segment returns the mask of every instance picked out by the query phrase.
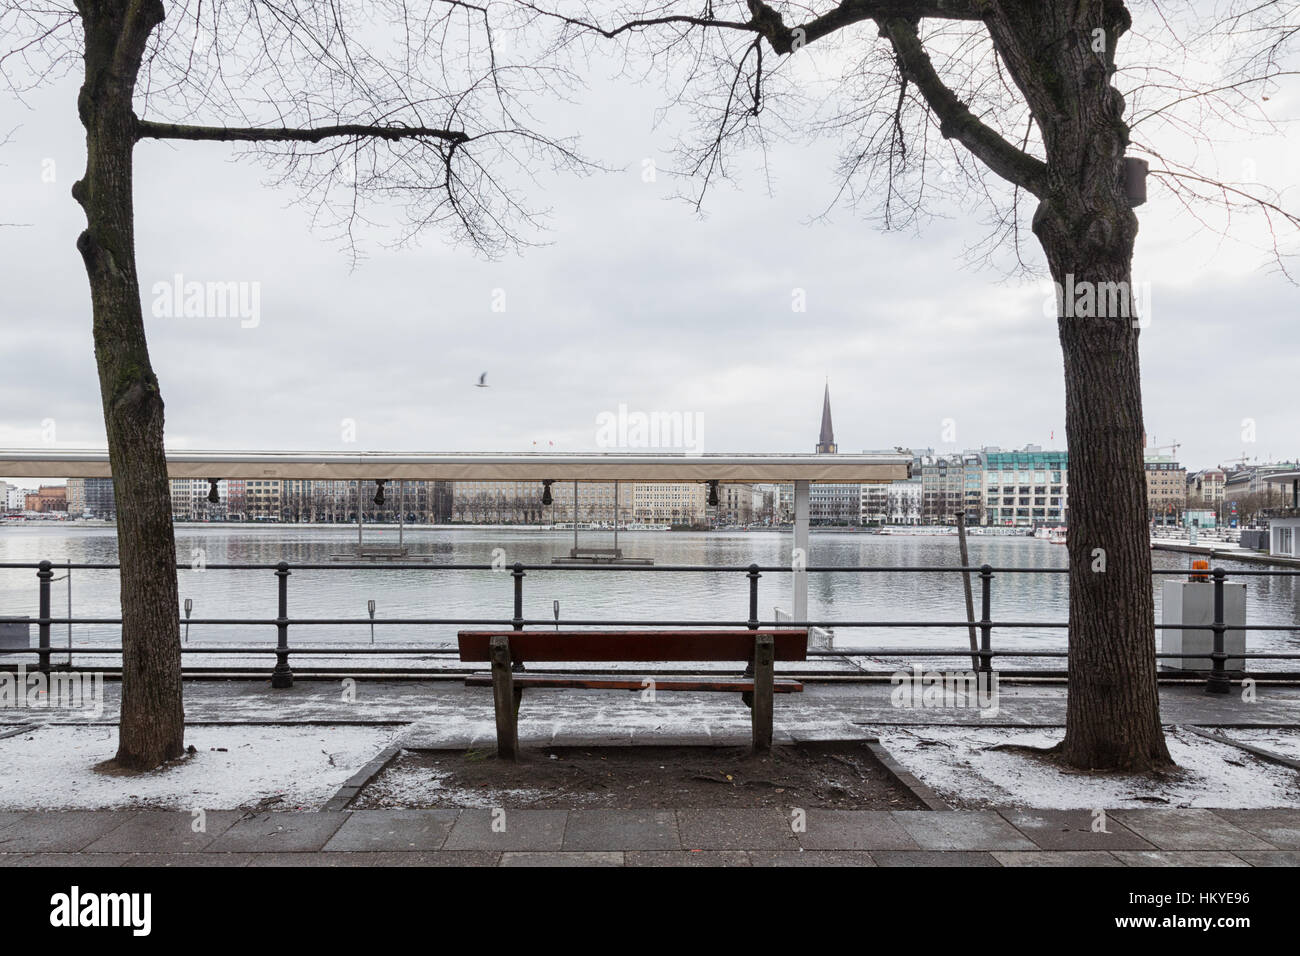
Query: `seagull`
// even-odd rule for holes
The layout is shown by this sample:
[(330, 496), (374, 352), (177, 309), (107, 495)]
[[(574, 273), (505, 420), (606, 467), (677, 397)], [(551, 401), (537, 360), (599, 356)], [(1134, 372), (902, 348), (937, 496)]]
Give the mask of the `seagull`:
[(483, 372), (481, 375), (476, 387), (484, 388), (489, 387), (486, 382), (487, 372)]

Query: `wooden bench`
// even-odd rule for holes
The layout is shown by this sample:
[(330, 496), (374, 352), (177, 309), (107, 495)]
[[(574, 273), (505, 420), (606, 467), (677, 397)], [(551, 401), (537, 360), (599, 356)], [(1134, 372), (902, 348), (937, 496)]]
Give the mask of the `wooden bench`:
[[(527, 687), (675, 691), (739, 692), (750, 701), (754, 751), (770, 751), (773, 732), (773, 694), (802, 691), (801, 682), (774, 678), (774, 661), (806, 661), (807, 629), (773, 630), (655, 631), (462, 631), (457, 635), (461, 662), (490, 662), (492, 674), (469, 676), (467, 686), (493, 686), (498, 756), (513, 760), (518, 754), (517, 719), (523, 690)], [(512, 672), (512, 664), (556, 662), (670, 662), (741, 662), (752, 665), (753, 678), (645, 678), (634, 675), (531, 675)]]

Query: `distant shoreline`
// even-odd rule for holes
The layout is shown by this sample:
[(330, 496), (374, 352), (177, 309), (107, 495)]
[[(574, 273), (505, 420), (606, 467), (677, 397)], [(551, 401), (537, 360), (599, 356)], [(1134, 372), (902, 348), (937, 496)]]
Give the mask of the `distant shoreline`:
[[(522, 530), (571, 534), (573, 529), (544, 525), (517, 523), (414, 523), (368, 522), (363, 527), (368, 534), (395, 531), (400, 527), (406, 530), (474, 531), (479, 530)], [(808, 532), (816, 534), (832, 533), (861, 534), (888, 537), (930, 537), (956, 534), (956, 525), (902, 525), (868, 526), (811, 525)], [(356, 522), (200, 521), (172, 521), (175, 528), (220, 528), (234, 530), (287, 528), (337, 529), (340, 533), (356, 534)], [(728, 533), (792, 533), (793, 524), (771, 526), (675, 528), (671, 531), (619, 528), (619, 534)], [(49, 519), (7, 518), (0, 526), (80, 528), (115, 528), (115, 521), (103, 519)], [(968, 529), (971, 536), (1004, 537), (1030, 536), (1030, 529), (976, 526)], [(611, 527), (579, 527), (579, 533), (614, 533)]]

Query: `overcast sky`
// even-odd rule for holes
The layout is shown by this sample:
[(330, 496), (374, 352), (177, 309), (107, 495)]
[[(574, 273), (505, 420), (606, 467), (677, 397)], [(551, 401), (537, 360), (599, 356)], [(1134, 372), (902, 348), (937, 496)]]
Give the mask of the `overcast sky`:
[[(136, 150), (137, 249), (147, 317), (159, 280), (259, 282), (260, 322), (245, 329), (238, 318), (146, 318), (153, 359), (166, 403), (169, 448), (467, 451), (592, 450), (598, 414), (618, 409), (699, 414), (707, 452), (811, 452), (817, 439), (823, 383), (829, 380), (841, 451), (908, 446), (955, 450), (986, 445), (1064, 447), (1062, 366), (1054, 321), (1043, 314), (1043, 287), (965, 265), (961, 250), (985, 235), (979, 209), (958, 209), (915, 232), (883, 233), (849, 209), (810, 224), (836, 189), (834, 144), (778, 146), (770, 155), (770, 196), (755, 155), (746, 158), (739, 184), (714, 191), (702, 219), (680, 200), (668, 175), (643, 182), (644, 158), (668, 167), (674, 129), (653, 126), (662, 93), (652, 85), (612, 80), (598, 67), (591, 90), (553, 117), (582, 133), (585, 153), (619, 171), (584, 178), (544, 173), (530, 195), (551, 212), (544, 246), (491, 263), (428, 234), (420, 248), (392, 251), (372, 240), (358, 269), (329, 237), (313, 232), (292, 191), (266, 186), (266, 172), (216, 143), (142, 143)], [(1263, 460), (1300, 456), (1300, 415), (1296, 415), (1299, 294), (1253, 250), (1203, 234), (1154, 186), (1141, 220), (1135, 279), (1151, 284), (1151, 322), (1142, 339), (1146, 424), (1154, 444), (1180, 442), (1179, 459), (1194, 469), (1248, 455)], [(84, 140), (75, 109), (77, 79), (74, 75), (30, 98), (30, 110), (0, 97), (0, 131), (16, 130), (0, 152), (0, 221), (27, 225), (1, 229), (0, 447), (42, 447), (44, 420), (54, 419), (56, 447), (103, 447), (104, 434), (92, 348), (88, 286), (74, 242), (84, 220), (68, 190), (84, 168)], [(1256, 164), (1260, 180), (1294, 190), (1300, 185), (1300, 152), (1292, 142), (1229, 145)], [(1272, 95), (1279, 115), (1297, 115), (1296, 87)], [(791, 311), (794, 289), (806, 290), (807, 312)], [(1243, 442), (1242, 419), (1254, 419), (1257, 441)], [(343, 419), (356, 420), (356, 443), (343, 441)], [(944, 419), (955, 422), (956, 442), (944, 442)], [(494, 290), (504, 290), (505, 312), (493, 312)], [(473, 387), (483, 370), (490, 388)]]

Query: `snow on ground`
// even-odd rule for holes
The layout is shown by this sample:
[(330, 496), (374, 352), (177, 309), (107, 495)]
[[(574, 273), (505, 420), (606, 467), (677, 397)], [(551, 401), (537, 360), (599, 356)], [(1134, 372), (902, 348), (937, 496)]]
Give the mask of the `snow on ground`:
[[(429, 767), (396, 764), (389, 767), (381, 777), (366, 788), (352, 806), (358, 809), (384, 809), (431, 805), (435, 796), (444, 798), (446, 807), (495, 808), (507, 805), (525, 806), (552, 795), (548, 791), (540, 789), (447, 787), (444, 782), (452, 771)], [(573, 793), (573, 800), (575, 807), (585, 801), (585, 794)]]
[(881, 742), (904, 766), (956, 808), (1010, 807), (1052, 809), (1151, 807), (1259, 808), (1300, 806), (1300, 773), (1255, 757), (1241, 749), (1214, 742), (1177, 728), (1167, 732), (1169, 750), (1180, 769), (1153, 779), (1142, 776), (1070, 772), (1024, 752), (989, 749), (1001, 743), (1045, 748), (1058, 742), (1064, 734), (1060, 729), (1021, 731), (1002, 728), (915, 728), (877, 727)]
[(117, 776), (94, 772), (93, 766), (115, 755), (118, 731), (111, 727), (47, 726), (0, 741), (0, 765), (4, 765), (4, 781), (0, 785), (0, 809), (74, 809), (117, 808), (230, 809), (252, 807), (272, 797), (282, 798), (267, 805), (273, 809), (317, 808), (331, 797), (346, 780), (382, 750), (399, 729), (350, 726), (240, 726), (187, 728), (185, 742), (198, 752), (172, 766), (143, 775)]
[(1295, 728), (1226, 728), (1221, 732), (1227, 737), (1267, 750), (1284, 757), (1300, 760), (1300, 731)]

